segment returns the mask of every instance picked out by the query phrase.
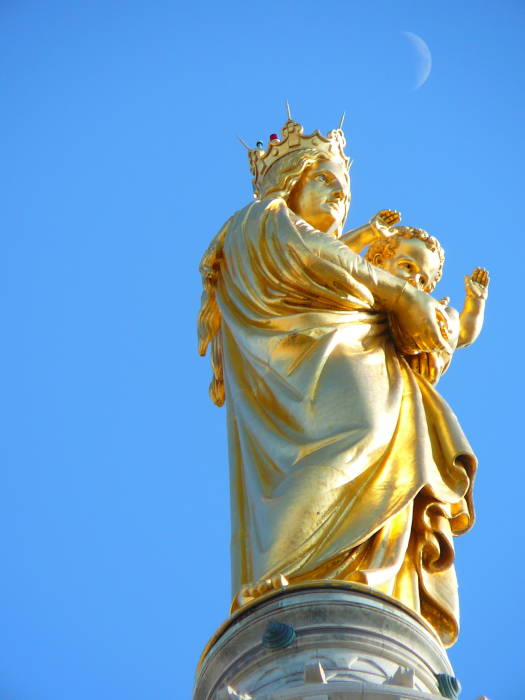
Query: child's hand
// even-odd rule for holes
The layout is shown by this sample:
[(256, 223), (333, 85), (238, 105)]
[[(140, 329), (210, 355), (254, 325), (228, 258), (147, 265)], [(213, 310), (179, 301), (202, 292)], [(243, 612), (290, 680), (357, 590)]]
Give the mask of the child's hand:
[(486, 300), (488, 296), (489, 274), (487, 270), (483, 268), (475, 268), (471, 276), (465, 276), (465, 286), (466, 292), (469, 297), (482, 300)]
[(385, 209), (378, 212), (369, 222), (371, 227), (379, 234), (386, 237), (392, 236), (395, 232), (390, 227), (398, 223), (401, 219), (400, 213), (394, 210)]

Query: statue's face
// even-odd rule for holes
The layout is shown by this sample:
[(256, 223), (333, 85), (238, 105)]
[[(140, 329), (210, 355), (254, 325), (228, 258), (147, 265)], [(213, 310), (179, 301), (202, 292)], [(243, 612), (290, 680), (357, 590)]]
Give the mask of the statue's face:
[(380, 255), (376, 265), (400, 278), (406, 280), (421, 291), (427, 291), (434, 281), (440, 267), (440, 261), (438, 253), (430, 250), (422, 240), (415, 239), (399, 239), (395, 252), (393, 256), (384, 258)]
[(342, 164), (326, 160), (320, 160), (305, 171), (291, 193), (287, 205), (299, 216), (315, 228), (326, 233), (331, 229), (335, 235), (339, 235), (345, 214), (345, 191), (348, 186), (347, 174)]

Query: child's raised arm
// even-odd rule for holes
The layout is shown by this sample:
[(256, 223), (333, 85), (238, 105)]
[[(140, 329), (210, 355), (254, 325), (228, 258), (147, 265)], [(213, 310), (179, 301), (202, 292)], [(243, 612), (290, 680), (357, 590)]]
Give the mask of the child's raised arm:
[(483, 268), (475, 268), (471, 276), (465, 276), (466, 297), (463, 309), (460, 315), (460, 328), (458, 342), (458, 347), (464, 347), (473, 343), (478, 337), (483, 325), (485, 305), (486, 300), (488, 296), (489, 274), (487, 270)]
[(401, 218), (399, 212), (392, 210), (381, 210), (366, 224), (350, 231), (342, 235), (340, 240), (356, 253), (359, 254), (377, 238), (391, 236), (396, 231), (391, 231), (390, 227), (398, 223)]

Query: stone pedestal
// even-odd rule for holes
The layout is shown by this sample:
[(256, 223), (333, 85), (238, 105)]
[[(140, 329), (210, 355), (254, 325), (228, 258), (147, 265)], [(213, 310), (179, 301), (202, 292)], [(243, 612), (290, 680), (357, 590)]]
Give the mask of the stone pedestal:
[(322, 583), (291, 586), (259, 599), (236, 614), (218, 631), (205, 650), (198, 668), (193, 700), (394, 700), (440, 700), (444, 697), (454, 700), (459, 696), (459, 688), (444, 648), (430, 626), (418, 616), (394, 600), (357, 584)]

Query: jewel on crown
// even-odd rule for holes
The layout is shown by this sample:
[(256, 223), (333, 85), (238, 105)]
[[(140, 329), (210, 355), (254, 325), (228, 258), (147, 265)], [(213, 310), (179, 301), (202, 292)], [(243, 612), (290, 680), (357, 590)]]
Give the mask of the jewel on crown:
[(328, 158), (341, 160), (347, 169), (351, 162), (344, 152), (346, 141), (342, 128), (344, 117), (342, 117), (338, 128), (330, 131), (325, 138), (318, 130), (309, 135), (303, 135), (303, 126), (292, 119), (289, 113), (289, 117), (281, 131), (282, 137), (279, 141), (273, 133), (266, 151), (263, 149), (260, 141), (255, 149), (249, 149), (248, 155), (250, 167), (253, 177), (253, 187), (256, 197), (260, 194), (262, 181), (274, 163), (292, 152), (307, 149), (313, 149), (319, 152), (325, 153)]

